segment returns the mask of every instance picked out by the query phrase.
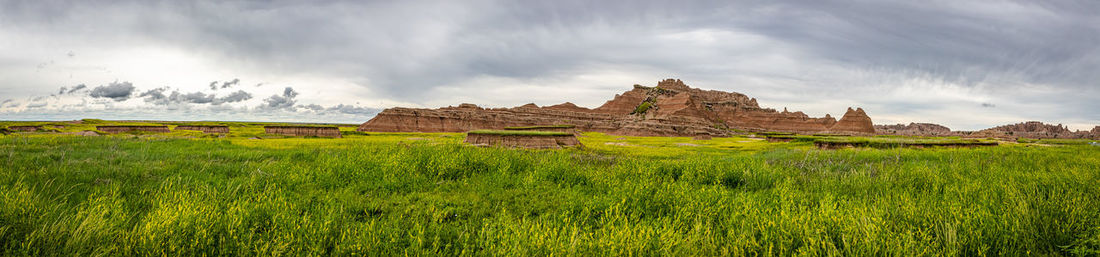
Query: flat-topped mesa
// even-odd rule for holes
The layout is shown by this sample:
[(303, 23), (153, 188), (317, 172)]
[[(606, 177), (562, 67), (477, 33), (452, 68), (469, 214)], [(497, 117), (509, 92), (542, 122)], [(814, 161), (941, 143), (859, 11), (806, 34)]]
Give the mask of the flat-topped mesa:
[(714, 136), (728, 136), (731, 128), (755, 131), (780, 131), (806, 133), (829, 132), (844, 132), (860, 134), (874, 134), (874, 128), (869, 117), (862, 109), (850, 110), (838, 121), (829, 114), (822, 118), (813, 118), (799, 111), (792, 112), (761, 108), (755, 99), (739, 93), (691, 88), (680, 80), (666, 79), (651, 87), (636, 85), (630, 90), (618, 95), (595, 109), (588, 109), (569, 103), (540, 107), (532, 103), (512, 108), (481, 108), (471, 104), (435, 109), (391, 108), (385, 110), (359, 127), (358, 131), (389, 132), (463, 132), (481, 129), (495, 129), (552, 124), (574, 125), (578, 131), (590, 131), (618, 135), (641, 136), (696, 136), (703, 134)]
[(167, 126), (159, 125), (113, 125), (111, 126), (96, 126), (96, 129), (104, 132), (114, 134), (132, 132), (139, 132), (162, 133), (166, 133), (171, 132)]
[(229, 133), (229, 127), (224, 125), (182, 125), (174, 128), (174, 130), (185, 130), (200, 131), (207, 134), (220, 133)]
[(468, 132), (464, 142), (470, 144), (480, 146), (493, 146), (536, 149), (550, 149), (570, 147), (584, 147), (573, 133), (545, 131), (525, 130), (477, 130)]
[(264, 126), (265, 133), (282, 135), (287, 136), (307, 136), (322, 137), (341, 138), (342, 136), (338, 128), (337, 127), (321, 126), (273, 126)]
[(7, 129), (17, 132), (36, 132), (42, 130), (43, 130), (43, 126), (38, 126), (24, 125), (22, 126), (8, 126)]

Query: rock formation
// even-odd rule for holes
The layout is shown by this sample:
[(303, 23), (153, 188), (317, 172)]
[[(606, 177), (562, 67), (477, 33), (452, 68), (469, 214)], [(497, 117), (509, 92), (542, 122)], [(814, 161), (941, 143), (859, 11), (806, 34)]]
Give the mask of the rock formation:
[(215, 125), (211, 126), (193, 126), (190, 125), (186, 126), (179, 126), (175, 127), (175, 130), (189, 130), (200, 131), (204, 133), (229, 133), (229, 129), (228, 126), (219, 126)]
[(907, 125), (903, 124), (889, 125), (875, 125), (876, 134), (891, 135), (922, 136), (952, 136), (957, 134), (946, 127), (938, 124), (926, 123), (910, 123)]
[(308, 136), (325, 137), (342, 138), (341, 133), (337, 127), (323, 127), (301, 126), (264, 126), (265, 133), (272, 134), (276, 134), (288, 136)]
[(36, 132), (43, 129), (43, 127), (41, 126), (9, 126), (8, 129), (12, 131), (23, 132)]
[(553, 149), (577, 146), (583, 146), (573, 134), (532, 135), (516, 135), (502, 134), (474, 133), (472, 132), (467, 134), (466, 138), (464, 142), (469, 144), (481, 146), (493, 146), (538, 149)]
[(1087, 138), (1089, 133), (1076, 133), (1070, 130), (1061, 124), (1055, 125), (1047, 124), (1037, 121), (1030, 121), (1026, 122), (999, 126), (975, 132), (968, 135), (970, 137), (977, 137), (1014, 138)]
[(103, 132), (114, 134), (130, 132), (138, 132), (136, 131), (145, 132), (160, 133), (164, 133), (171, 132), (167, 126), (145, 125), (116, 125), (114, 126), (96, 126), (96, 129)]
[(505, 127), (562, 124), (574, 125), (579, 131), (591, 131), (617, 135), (640, 136), (695, 136), (702, 134), (725, 137), (731, 129), (755, 131), (780, 131), (806, 133), (839, 132), (854, 134), (870, 134), (875, 132), (871, 120), (862, 109), (849, 110), (839, 121), (828, 115), (822, 118), (812, 118), (801, 112), (778, 111), (760, 107), (755, 99), (739, 93), (691, 88), (679, 80), (667, 79), (652, 87), (637, 85), (631, 90), (618, 95), (598, 108), (589, 109), (566, 103), (545, 107), (529, 104), (513, 108), (483, 108), (470, 104), (434, 109), (398, 108), (386, 109), (359, 127), (358, 131), (391, 132), (462, 132), (479, 129), (501, 129)]

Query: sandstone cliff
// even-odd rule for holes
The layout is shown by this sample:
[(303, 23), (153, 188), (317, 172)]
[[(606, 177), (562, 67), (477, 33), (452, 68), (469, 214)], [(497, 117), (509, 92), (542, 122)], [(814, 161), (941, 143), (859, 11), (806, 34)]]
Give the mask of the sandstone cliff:
[(617, 135), (652, 136), (691, 136), (704, 135), (723, 136), (729, 134), (730, 128), (754, 131), (780, 131), (805, 133), (828, 132), (841, 132), (855, 134), (870, 134), (875, 132), (870, 117), (861, 109), (851, 109), (838, 121), (829, 115), (822, 118), (813, 118), (801, 112), (778, 111), (760, 107), (755, 99), (739, 93), (691, 88), (678, 79), (668, 79), (659, 82), (655, 87), (636, 85), (630, 90), (615, 96), (600, 107), (589, 109), (566, 103), (544, 107), (528, 104), (513, 108), (483, 108), (470, 104), (435, 109), (393, 108), (387, 109), (359, 127), (359, 131), (392, 132), (462, 132), (479, 129), (501, 129), (505, 127), (565, 124), (576, 126), (577, 130), (600, 132)]

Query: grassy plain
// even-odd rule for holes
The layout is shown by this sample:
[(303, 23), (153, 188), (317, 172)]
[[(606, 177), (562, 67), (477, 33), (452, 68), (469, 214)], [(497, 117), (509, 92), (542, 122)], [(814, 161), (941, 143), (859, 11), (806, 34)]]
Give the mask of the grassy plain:
[[(1100, 147), (1087, 144), (1050, 144), (1012, 143), (980, 148), (872, 149), (817, 150), (811, 142), (770, 143), (758, 138), (739, 137), (694, 140), (690, 138), (622, 137), (588, 132), (579, 137), (585, 148), (558, 150), (522, 150), (463, 146), (461, 134), (389, 133), (350, 133), (341, 138), (288, 138), (263, 134), (261, 124), (228, 123), (233, 133), (225, 136), (186, 132), (92, 136), (63, 135), (55, 133), (19, 133), (0, 137), (0, 256), (346, 255), (821, 255), (1100, 255)], [(80, 131), (89, 125), (69, 125), (60, 132)]]

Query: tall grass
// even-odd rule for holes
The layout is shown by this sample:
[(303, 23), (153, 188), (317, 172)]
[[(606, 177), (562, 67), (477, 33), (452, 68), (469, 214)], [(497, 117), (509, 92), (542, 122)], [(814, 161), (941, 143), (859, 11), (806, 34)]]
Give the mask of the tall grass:
[[(146, 138), (142, 137), (7, 136), (0, 139), (0, 255), (54, 256), (59, 255), (434, 255), (1036, 255), (1100, 255), (1100, 150), (1094, 146), (1034, 147), (1005, 146), (975, 149), (869, 149), (826, 151), (782, 148), (730, 149), (695, 152), (698, 147), (645, 146), (648, 139), (625, 139), (643, 152), (617, 151), (608, 146), (552, 151), (467, 147), (459, 144), (461, 137), (445, 134), (376, 134), (333, 139)], [(604, 136), (588, 134), (581, 141), (610, 140)], [(648, 152), (671, 153), (657, 158)]]

